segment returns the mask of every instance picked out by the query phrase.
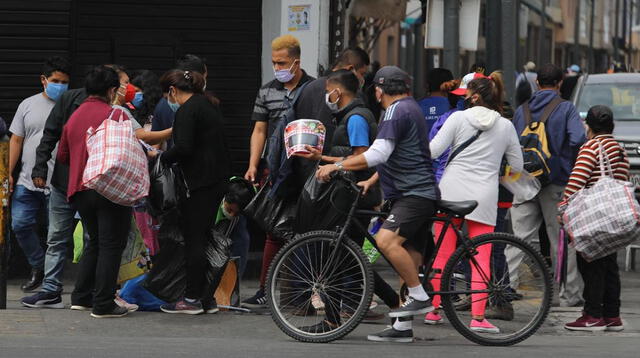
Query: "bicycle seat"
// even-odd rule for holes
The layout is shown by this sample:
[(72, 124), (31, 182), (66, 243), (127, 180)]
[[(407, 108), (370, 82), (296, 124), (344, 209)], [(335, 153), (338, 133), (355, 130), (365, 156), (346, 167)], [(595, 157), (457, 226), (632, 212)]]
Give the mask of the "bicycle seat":
[(453, 201), (439, 200), (437, 203), (437, 209), (443, 212), (452, 214), (460, 216), (465, 216), (473, 212), (478, 205), (478, 201)]

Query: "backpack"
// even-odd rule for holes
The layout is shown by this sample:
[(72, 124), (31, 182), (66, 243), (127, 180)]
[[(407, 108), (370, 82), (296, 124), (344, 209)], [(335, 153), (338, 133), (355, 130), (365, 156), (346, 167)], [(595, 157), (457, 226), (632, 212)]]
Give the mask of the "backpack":
[(523, 151), (524, 169), (539, 180), (543, 186), (550, 183), (550, 170), (548, 163), (551, 156), (548, 143), (545, 123), (551, 114), (563, 100), (559, 97), (555, 97), (550, 103), (546, 105), (541, 116), (538, 121), (532, 121), (531, 113), (528, 100), (523, 105), (523, 113), (525, 121), (525, 127), (520, 137), (520, 142)]

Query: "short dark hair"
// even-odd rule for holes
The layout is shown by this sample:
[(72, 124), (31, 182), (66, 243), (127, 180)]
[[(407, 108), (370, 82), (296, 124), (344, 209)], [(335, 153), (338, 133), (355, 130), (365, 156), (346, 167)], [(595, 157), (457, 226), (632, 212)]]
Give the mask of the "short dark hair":
[(392, 96), (410, 93), (410, 88), (405, 82), (401, 81), (389, 81), (389, 83), (383, 85), (375, 84), (382, 89), (385, 94)]
[(594, 133), (603, 134), (611, 134), (614, 129), (614, 121), (613, 114), (610, 108), (606, 106), (602, 105), (595, 105), (589, 109), (586, 117), (585, 121), (589, 127)]
[(114, 88), (118, 88), (120, 84), (118, 73), (114, 69), (104, 65), (99, 65), (91, 68), (85, 78), (85, 88), (88, 95), (106, 96), (109, 89)]
[(564, 76), (561, 68), (553, 64), (544, 64), (539, 70), (537, 76), (537, 80), (541, 88), (542, 87), (553, 87), (558, 85), (562, 81)]
[(352, 94), (356, 94), (360, 86), (359, 81), (356, 75), (351, 71), (342, 69), (333, 72), (329, 74), (327, 78), (327, 82), (339, 85)]
[(202, 94), (205, 83), (203, 74), (193, 71), (185, 71), (178, 69), (174, 69), (165, 73), (160, 79), (160, 83), (163, 92), (168, 92), (171, 86), (186, 92)]
[(41, 74), (46, 77), (50, 77), (54, 72), (60, 72), (65, 74), (70, 75), (71, 71), (71, 66), (69, 60), (63, 57), (57, 56), (52, 56), (45, 59), (42, 69)]
[(352, 65), (356, 69), (361, 68), (370, 64), (370, 58), (367, 52), (359, 47), (352, 47), (344, 50), (339, 54), (332, 68), (339, 67), (346, 67)]
[(245, 210), (244, 209), (251, 201), (255, 195), (255, 191), (253, 188), (251, 183), (242, 178), (235, 178), (231, 180), (228, 186), (228, 191), (225, 196), (225, 201), (231, 204), (237, 204), (240, 210)]
[(192, 54), (187, 54), (176, 60), (176, 68), (184, 71), (188, 71), (197, 72), (203, 75), (207, 72), (206, 59), (197, 56)]
[(443, 68), (434, 68), (429, 71), (426, 76), (426, 81), (428, 85), (429, 92), (435, 92), (440, 91), (440, 88), (443, 83), (453, 80), (453, 75), (451, 71), (447, 69)]

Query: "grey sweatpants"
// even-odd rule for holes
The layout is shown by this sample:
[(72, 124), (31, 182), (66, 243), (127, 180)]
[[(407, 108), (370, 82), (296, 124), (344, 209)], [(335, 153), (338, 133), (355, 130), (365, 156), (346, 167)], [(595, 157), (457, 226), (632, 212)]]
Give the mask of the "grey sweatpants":
[[(557, 220), (557, 205), (562, 199), (564, 187), (557, 185), (548, 185), (541, 190), (537, 197), (530, 201), (515, 205), (511, 209), (511, 217), (514, 234), (529, 243), (539, 243), (538, 232), (544, 218), (550, 243), (550, 253), (552, 261), (552, 273), (556, 266), (560, 225)], [(577, 270), (576, 255), (575, 249), (569, 247), (567, 254), (568, 258), (566, 283), (560, 287), (559, 295), (562, 305), (573, 305), (581, 301), (581, 292), (582, 280)], [(512, 287), (517, 288), (519, 279), (517, 269), (523, 259), (522, 251), (509, 247), (505, 251), (509, 269)]]

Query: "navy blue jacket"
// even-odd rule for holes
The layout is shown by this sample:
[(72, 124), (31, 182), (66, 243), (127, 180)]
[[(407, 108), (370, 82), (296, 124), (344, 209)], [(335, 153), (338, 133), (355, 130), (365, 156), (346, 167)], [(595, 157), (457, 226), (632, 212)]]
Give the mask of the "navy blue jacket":
[[(585, 127), (575, 107), (572, 103), (565, 101), (555, 109), (547, 120), (546, 125), (546, 131), (551, 158), (548, 163), (550, 170), (550, 179), (553, 184), (564, 186), (567, 184), (579, 150), (586, 141)], [(542, 90), (535, 93), (530, 99), (529, 106), (531, 111), (532, 121), (538, 121), (542, 114), (546, 105), (559, 95), (557, 92), (552, 90)], [(525, 128), (525, 120), (523, 114), (523, 109), (521, 105), (515, 112), (513, 123), (519, 136)]]

